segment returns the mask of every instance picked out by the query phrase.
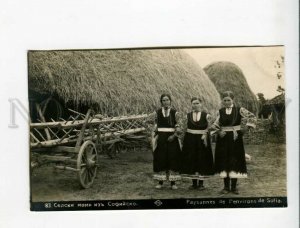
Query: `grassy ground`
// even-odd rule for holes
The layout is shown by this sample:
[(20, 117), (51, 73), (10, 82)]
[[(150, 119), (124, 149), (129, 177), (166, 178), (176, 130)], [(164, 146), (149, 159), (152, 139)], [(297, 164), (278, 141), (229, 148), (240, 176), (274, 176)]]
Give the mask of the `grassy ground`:
[[(205, 181), (206, 189), (202, 191), (196, 190), (187, 190), (191, 184), (189, 180), (183, 180), (178, 184), (179, 190), (171, 190), (167, 182), (162, 190), (156, 190), (154, 187), (156, 183), (152, 179), (152, 151), (147, 148), (143, 148), (120, 153), (116, 159), (111, 159), (104, 156), (99, 157), (100, 165), (97, 176), (93, 185), (90, 189), (81, 189), (77, 180), (75, 172), (67, 171), (56, 171), (50, 166), (46, 166), (38, 168), (32, 174), (31, 184), (32, 198), (33, 202), (44, 201), (92, 200), (122, 199), (181, 198), (237, 197), (234, 195), (230, 194), (221, 196), (219, 193), (223, 186), (222, 179), (216, 176), (212, 177)], [(238, 181), (238, 187), (240, 191), (239, 197), (286, 196), (286, 157), (285, 144), (267, 144), (265, 145), (246, 145), (246, 152), (252, 156), (252, 160), (248, 164), (248, 169), (249, 177)]]

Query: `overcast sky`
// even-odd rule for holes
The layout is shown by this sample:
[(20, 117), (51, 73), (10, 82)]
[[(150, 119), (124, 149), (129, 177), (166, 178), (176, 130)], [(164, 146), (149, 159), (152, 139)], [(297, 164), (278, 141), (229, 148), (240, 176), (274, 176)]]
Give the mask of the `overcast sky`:
[(284, 47), (250, 47), (248, 48), (205, 48), (185, 49), (185, 51), (193, 57), (197, 61), (199, 65), (203, 68), (207, 65), (213, 62), (220, 61), (229, 61), (238, 65), (241, 69), (250, 87), (255, 94), (260, 92), (264, 94), (266, 99), (269, 99), (280, 94), (276, 91), (279, 84), (280, 85), (285, 88), (284, 83), (284, 77), (279, 80), (276, 75), (279, 70), (282, 70), (275, 67), (277, 60), (280, 60), (280, 55), (284, 56)]

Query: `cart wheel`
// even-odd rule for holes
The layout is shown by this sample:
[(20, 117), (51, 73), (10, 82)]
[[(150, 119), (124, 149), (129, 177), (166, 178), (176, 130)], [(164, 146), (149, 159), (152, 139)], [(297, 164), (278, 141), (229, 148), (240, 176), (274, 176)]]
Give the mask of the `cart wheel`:
[(95, 145), (92, 141), (89, 140), (84, 142), (80, 148), (79, 153), (77, 159), (77, 164), (78, 174), (78, 178), (82, 187), (85, 188), (89, 188), (93, 183), (97, 173), (97, 151)]
[(120, 148), (118, 143), (114, 143), (110, 145), (107, 149), (107, 154), (111, 159), (112, 157), (112, 159), (117, 157), (117, 155), (120, 151)]

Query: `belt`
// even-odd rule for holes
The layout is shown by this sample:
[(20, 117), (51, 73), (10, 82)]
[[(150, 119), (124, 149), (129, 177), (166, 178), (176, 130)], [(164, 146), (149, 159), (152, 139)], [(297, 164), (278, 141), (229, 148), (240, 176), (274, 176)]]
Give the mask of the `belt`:
[(221, 127), (221, 130), (226, 131), (224, 132), (237, 131), (241, 129), (241, 126), (239, 125), (235, 126), (225, 127)]
[(238, 137), (238, 135), (237, 131), (241, 129), (241, 126), (239, 125), (235, 126), (225, 127), (221, 127), (221, 130), (227, 132), (233, 132), (233, 138), (234, 142)]
[(175, 128), (157, 128), (157, 131), (160, 132), (175, 132)]
[(199, 130), (187, 129), (186, 133), (187, 132), (193, 134), (205, 134), (209, 131), (205, 130)]

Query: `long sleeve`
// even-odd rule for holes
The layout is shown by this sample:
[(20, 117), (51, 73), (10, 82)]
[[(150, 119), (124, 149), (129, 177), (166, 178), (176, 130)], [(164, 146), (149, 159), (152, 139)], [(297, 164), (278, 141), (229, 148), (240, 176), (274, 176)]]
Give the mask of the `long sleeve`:
[(206, 118), (208, 125), (207, 129), (210, 129), (213, 123), (212, 116), (209, 114), (207, 114)]
[(154, 120), (154, 124), (157, 125), (158, 118), (156, 110), (153, 114), (154, 118), (153, 116)]
[(155, 111), (151, 113), (150, 112), (149, 117), (146, 122), (148, 126), (148, 130), (149, 128), (152, 132), (156, 132), (157, 128), (157, 112)]
[(214, 122), (213, 120), (213, 124), (212, 122), (210, 129), (211, 127), (211, 130), (215, 131), (220, 129), (220, 125), (219, 118), (220, 120), (220, 115), (219, 110), (216, 114), (216, 118)]
[(181, 119), (181, 127), (183, 132), (186, 132), (188, 123), (188, 114), (186, 114), (182, 116)]
[(246, 109), (241, 107), (240, 109), (240, 113), (243, 119), (244, 122), (245, 120), (246, 126), (247, 126), (255, 128), (256, 126), (257, 119), (255, 115)]
[(183, 121), (181, 115), (181, 113), (177, 112), (175, 114), (175, 119), (176, 123), (175, 128), (175, 134), (178, 138), (179, 137), (181, 136), (183, 131), (182, 127), (184, 126), (182, 122)]
[(180, 115), (181, 116), (179, 112), (176, 111), (175, 115), (175, 119), (176, 123), (175, 127), (181, 127), (181, 122), (180, 124), (181, 119)]

